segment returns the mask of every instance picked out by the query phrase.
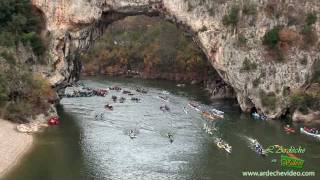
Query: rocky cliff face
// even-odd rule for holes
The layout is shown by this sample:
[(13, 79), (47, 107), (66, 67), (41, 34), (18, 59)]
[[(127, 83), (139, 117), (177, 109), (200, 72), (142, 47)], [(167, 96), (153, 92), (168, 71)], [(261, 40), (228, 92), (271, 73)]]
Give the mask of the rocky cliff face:
[[(307, 87), (313, 74), (313, 66), (320, 58), (320, 44), (316, 37), (320, 36), (320, 20), (311, 25), (306, 25), (306, 17), (309, 12), (320, 12), (320, 5), (318, 0), (251, 0), (139, 0), (59, 0), (55, 1), (39, 0), (32, 0), (33, 4), (44, 13), (47, 23), (47, 29), (51, 36), (50, 51), (50, 64), (52, 69), (48, 74), (51, 83), (55, 85), (76, 80), (78, 78), (81, 67), (78, 57), (79, 53), (85, 52), (103, 32), (104, 28), (109, 24), (126, 16), (143, 14), (152, 15), (158, 15), (175, 23), (192, 34), (195, 40), (207, 56), (213, 66), (221, 76), (223, 80), (234, 88), (239, 102), (243, 111), (249, 111), (253, 106), (271, 118), (279, 117), (289, 107), (288, 94), (295, 90)], [(276, 44), (278, 51), (271, 50), (264, 45), (262, 40), (267, 31), (277, 26), (282, 28), (279, 34), (280, 41)], [(312, 37), (308, 39), (308, 34), (301, 33), (306, 26), (312, 29)]]

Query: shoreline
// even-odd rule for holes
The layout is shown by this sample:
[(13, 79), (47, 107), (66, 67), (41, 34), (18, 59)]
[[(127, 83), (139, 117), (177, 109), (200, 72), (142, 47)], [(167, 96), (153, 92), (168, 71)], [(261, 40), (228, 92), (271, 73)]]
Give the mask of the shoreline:
[(0, 179), (3, 179), (22, 159), (28, 152), (32, 149), (34, 140), (33, 136), (25, 133), (21, 133), (16, 130), (16, 128), (17, 124), (12, 123), (8, 121), (0, 119)]

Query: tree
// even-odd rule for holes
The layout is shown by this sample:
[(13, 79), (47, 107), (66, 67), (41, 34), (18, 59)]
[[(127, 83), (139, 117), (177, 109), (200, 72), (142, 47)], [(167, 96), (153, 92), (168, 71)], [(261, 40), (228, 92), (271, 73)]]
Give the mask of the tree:
[(8, 82), (5, 76), (1, 74), (0, 75), (0, 102), (6, 101), (8, 98)]

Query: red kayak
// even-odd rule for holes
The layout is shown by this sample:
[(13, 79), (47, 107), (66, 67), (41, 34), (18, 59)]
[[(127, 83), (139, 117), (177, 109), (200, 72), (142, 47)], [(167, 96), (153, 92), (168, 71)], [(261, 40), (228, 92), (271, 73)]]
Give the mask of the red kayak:
[(284, 130), (285, 132), (290, 133), (295, 133), (295, 129), (294, 129), (290, 127), (286, 127), (285, 125)]
[(52, 126), (57, 125), (61, 122), (60, 121), (58, 117), (53, 117), (48, 120), (48, 125)]

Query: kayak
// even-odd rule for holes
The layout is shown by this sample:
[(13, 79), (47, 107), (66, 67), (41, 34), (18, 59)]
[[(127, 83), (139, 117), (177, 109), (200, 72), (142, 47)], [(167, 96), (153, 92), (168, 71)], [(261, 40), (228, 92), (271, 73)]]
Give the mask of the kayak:
[(265, 151), (260, 144), (260, 150), (259, 152), (256, 148), (255, 152), (259, 155), (264, 156), (266, 156), (266, 152)]
[(220, 139), (216, 139), (216, 144), (218, 148), (223, 149), (228, 153), (231, 154), (232, 150), (232, 147), (227, 143)]
[(211, 111), (213, 114), (214, 115), (220, 118), (224, 118), (224, 112), (221, 111), (216, 109), (212, 109)]
[(167, 95), (171, 94), (167, 91), (162, 91), (162, 94)]
[(185, 106), (183, 109), (186, 114), (188, 114), (188, 112)]
[(203, 112), (201, 113), (203, 117), (211, 120), (215, 120), (217, 118), (215, 116), (210, 113), (206, 112)]
[(295, 129), (288, 127), (284, 127), (284, 131), (288, 133), (295, 133)]
[(136, 133), (134, 131), (130, 130), (129, 133), (129, 137), (132, 139), (136, 138)]
[(169, 102), (169, 98), (166, 96), (158, 96), (158, 98), (166, 102)]
[[(249, 139), (251, 145), (250, 145), (251, 147), (250, 148), (255, 151), (258, 155), (265, 156), (267, 155), (265, 150), (264, 150), (262, 146), (257, 140), (252, 138), (248, 138), (248, 141)], [(258, 146), (260, 150), (260, 151), (255, 147)]]
[(200, 111), (200, 108), (199, 110), (200, 106), (198, 103), (194, 102), (189, 102), (188, 104), (189, 106), (197, 111)]
[(171, 133), (167, 133), (167, 137), (168, 137), (170, 142), (173, 143), (174, 139), (173, 140), (173, 135)]
[(267, 117), (263, 115), (261, 115), (256, 112), (255, 112), (251, 114), (255, 120), (256, 119), (259, 120), (259, 119), (262, 120), (267, 120)]
[(304, 128), (300, 128), (300, 132), (303, 134), (311, 136), (316, 138), (320, 140), (320, 134), (316, 134), (308, 132), (309, 131), (304, 130)]

